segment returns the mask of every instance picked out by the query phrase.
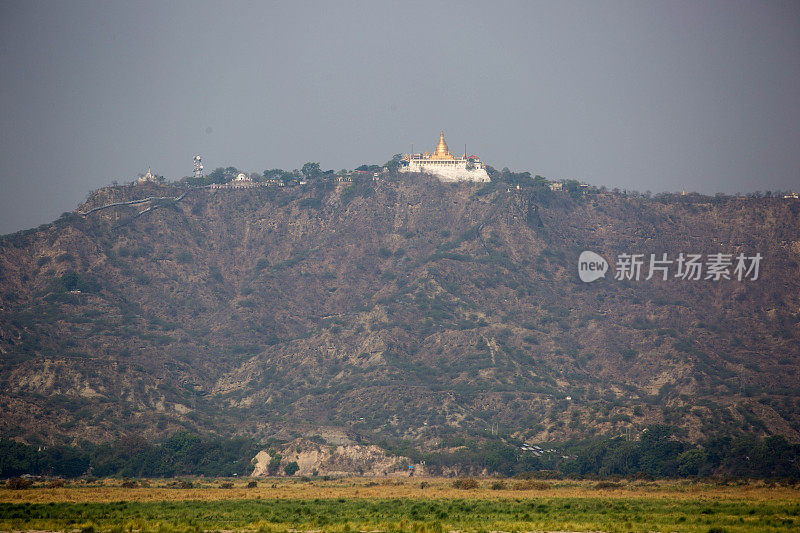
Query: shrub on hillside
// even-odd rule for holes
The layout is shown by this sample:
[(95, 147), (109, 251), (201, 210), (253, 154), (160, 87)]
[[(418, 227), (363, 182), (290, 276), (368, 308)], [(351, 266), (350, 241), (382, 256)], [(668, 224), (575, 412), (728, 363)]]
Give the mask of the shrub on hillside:
[(476, 489), (478, 486), (478, 482), (473, 478), (459, 478), (453, 482), (453, 487), (459, 489)]
[(183, 264), (187, 264), (192, 262), (193, 260), (193, 255), (188, 251), (182, 251), (177, 255), (177, 259), (179, 263)]
[(271, 458), (268, 465), (267, 470), (268, 475), (277, 475), (278, 471), (282, 457), (280, 453), (275, 453), (273, 449), (269, 451)]
[(322, 209), (322, 203), (320, 199), (316, 198), (304, 198), (297, 204), (301, 208), (305, 208)]
[(33, 485), (32, 480), (25, 478), (20, 478), (18, 477), (16, 478), (9, 479), (6, 483), (7, 488), (14, 490), (22, 490), (29, 489)]
[(299, 466), (297, 462), (295, 461), (291, 461), (293, 462), (290, 462), (285, 466), (284, 471), (287, 476), (292, 476), (299, 470)]
[(528, 471), (519, 473), (514, 476), (515, 479), (520, 479), (524, 480), (537, 479), (543, 480), (550, 479), (554, 480), (563, 478), (563, 474), (561, 472), (553, 470), (536, 470), (534, 471)]
[(609, 481), (601, 481), (594, 485), (594, 489), (601, 490), (622, 488), (623, 486), (621, 483)]

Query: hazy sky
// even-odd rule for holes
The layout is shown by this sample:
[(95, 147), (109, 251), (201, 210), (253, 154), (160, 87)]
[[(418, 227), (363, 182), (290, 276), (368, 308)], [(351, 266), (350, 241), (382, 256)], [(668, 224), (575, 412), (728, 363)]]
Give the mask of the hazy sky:
[(147, 2), (1, 1), (0, 6), (0, 234), (34, 226), (75, 208), (91, 190), (115, 181), (129, 181), (149, 167), (171, 180), (191, 174), (193, 155), (201, 154), (207, 169), (231, 165), (246, 171), (301, 167), (305, 161), (319, 161), (324, 169), (353, 168), (363, 163), (381, 163), (410, 148), (433, 150), (442, 128), (452, 150), (461, 153), (464, 143), (493, 167), (529, 171), (551, 178), (576, 178), (596, 185), (657, 191), (737, 192), (800, 188), (800, 3), (796, 2), (451, 2)]

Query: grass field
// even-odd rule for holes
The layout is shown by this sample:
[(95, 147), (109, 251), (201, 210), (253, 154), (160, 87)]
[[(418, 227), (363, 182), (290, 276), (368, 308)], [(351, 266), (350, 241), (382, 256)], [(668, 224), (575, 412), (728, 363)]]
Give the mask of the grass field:
[(317, 531), (560, 531), (757, 532), (800, 531), (800, 487), (755, 483), (720, 484), (667, 481), (600, 484), (593, 482), (559, 481), (524, 483), (512, 481), (479, 480), (477, 489), (456, 489), (449, 479), (406, 479), (382, 480), (356, 479), (316, 480), (261, 479), (257, 488), (246, 488), (247, 480), (233, 480), (233, 489), (220, 486), (232, 480), (193, 480), (193, 488), (173, 488), (175, 481), (149, 480), (149, 487), (122, 488), (118, 479), (60, 487), (35, 486), (25, 490), (0, 489), (0, 531)]

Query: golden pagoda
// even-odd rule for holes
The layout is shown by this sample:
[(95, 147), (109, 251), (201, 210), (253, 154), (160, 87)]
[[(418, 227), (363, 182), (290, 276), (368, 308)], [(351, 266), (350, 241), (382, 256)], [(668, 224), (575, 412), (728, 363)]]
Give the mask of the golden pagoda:
[(157, 181), (155, 176), (154, 176), (151, 171), (151, 167), (150, 169), (149, 167), (147, 172), (144, 176), (140, 176), (138, 179), (138, 183), (142, 183), (155, 182)]
[(448, 147), (444, 139), (443, 129), (440, 134), (440, 138), (435, 150), (430, 159), (455, 159), (450, 152)]
[(426, 151), (422, 153), (414, 153), (406, 154), (401, 161), (400, 172), (415, 172), (432, 174), (447, 182), (465, 181), (488, 182), (490, 179), (480, 158), (475, 155), (468, 156), (465, 149), (464, 157), (454, 156), (450, 151), (444, 138), (444, 134), (442, 129), (437, 146), (432, 154)]

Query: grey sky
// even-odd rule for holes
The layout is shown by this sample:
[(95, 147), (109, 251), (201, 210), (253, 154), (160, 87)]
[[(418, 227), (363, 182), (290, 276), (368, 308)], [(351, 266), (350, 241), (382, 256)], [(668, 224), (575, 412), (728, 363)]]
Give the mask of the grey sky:
[(190, 174), (193, 154), (202, 154), (207, 169), (232, 165), (247, 171), (300, 167), (305, 161), (320, 161), (322, 168), (352, 168), (363, 163), (380, 163), (411, 147), (432, 150), (442, 128), (454, 153), (467, 148), (493, 166), (530, 171), (551, 178), (577, 178), (597, 185), (655, 191), (688, 189), (707, 193), (799, 188), (800, 184), (800, 4), (796, 2), (409, 2), (282, 2), (278, 3), (124, 2), (26, 2), (0, 2), (0, 234), (38, 225), (76, 207), (88, 191), (114, 181), (129, 181), (148, 167), (172, 180)]

